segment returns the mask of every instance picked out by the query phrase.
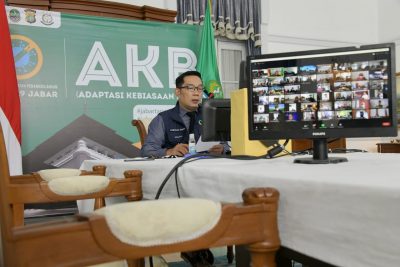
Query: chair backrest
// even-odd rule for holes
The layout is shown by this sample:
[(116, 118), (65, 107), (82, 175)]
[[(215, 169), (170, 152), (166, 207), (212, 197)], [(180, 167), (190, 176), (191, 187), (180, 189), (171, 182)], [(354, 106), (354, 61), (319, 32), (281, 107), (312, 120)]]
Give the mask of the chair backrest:
[[(9, 168), (7, 155), (5, 143), (3, 133), (2, 127), (0, 127), (0, 216), (1, 234), (3, 240), (10, 238), (12, 236), (11, 231), (13, 224), (12, 204), (10, 199), (9, 192), (8, 187), (9, 189), (11, 183), (10, 178)], [(5, 246), (4, 242), (2, 246)]]
[(131, 121), (132, 125), (136, 127), (139, 134), (140, 140), (141, 145), (143, 145), (146, 137), (147, 137), (147, 130), (145, 125), (144, 124), (142, 120), (139, 119), (135, 119)]

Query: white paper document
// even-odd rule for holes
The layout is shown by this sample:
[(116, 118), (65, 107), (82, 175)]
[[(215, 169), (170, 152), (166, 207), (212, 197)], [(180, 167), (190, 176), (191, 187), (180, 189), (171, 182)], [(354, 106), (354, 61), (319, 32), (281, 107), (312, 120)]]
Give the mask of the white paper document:
[(200, 137), (196, 144), (195, 148), (197, 153), (208, 151), (209, 149), (215, 145), (217, 145), (221, 143), (217, 141), (204, 142), (202, 141), (201, 136)]

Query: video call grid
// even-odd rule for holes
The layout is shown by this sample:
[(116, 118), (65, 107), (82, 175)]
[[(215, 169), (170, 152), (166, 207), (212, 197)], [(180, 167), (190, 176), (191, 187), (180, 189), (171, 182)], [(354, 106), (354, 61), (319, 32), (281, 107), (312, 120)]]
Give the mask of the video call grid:
[(370, 61), (309, 65), (288, 67), (260, 68), (252, 71), (253, 94), (253, 101), (256, 105), (254, 115), (254, 124), (285, 121), (297, 121), (334, 120), (384, 118), (389, 116), (387, 89), (387, 60)]

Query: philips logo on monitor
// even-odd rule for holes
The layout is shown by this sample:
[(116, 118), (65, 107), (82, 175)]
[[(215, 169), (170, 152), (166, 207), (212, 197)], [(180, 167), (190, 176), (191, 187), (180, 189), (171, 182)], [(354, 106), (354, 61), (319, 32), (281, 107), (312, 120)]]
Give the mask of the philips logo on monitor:
[(324, 136), (327, 134), (324, 132), (313, 132), (312, 135), (315, 136)]

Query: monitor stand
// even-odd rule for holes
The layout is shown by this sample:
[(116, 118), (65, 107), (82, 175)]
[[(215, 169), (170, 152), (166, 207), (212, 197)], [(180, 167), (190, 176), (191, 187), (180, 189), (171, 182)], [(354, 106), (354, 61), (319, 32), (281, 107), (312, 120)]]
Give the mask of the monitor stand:
[(306, 158), (296, 159), (295, 158), (294, 163), (310, 164), (326, 164), (333, 163), (348, 162), (347, 158), (341, 157), (328, 157), (328, 150), (327, 139), (325, 138), (322, 138), (318, 139), (312, 139), (313, 143), (313, 157), (311, 158)]

